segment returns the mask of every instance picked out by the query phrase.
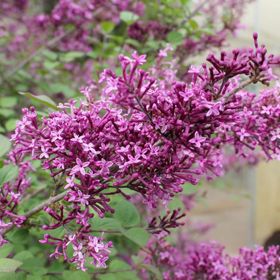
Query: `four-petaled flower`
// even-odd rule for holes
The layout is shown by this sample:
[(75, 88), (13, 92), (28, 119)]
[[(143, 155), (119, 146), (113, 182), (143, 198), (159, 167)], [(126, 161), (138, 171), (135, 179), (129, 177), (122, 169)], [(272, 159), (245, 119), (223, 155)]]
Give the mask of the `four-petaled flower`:
[(70, 140), (73, 142), (74, 142), (78, 143), (83, 144), (83, 140), (85, 136), (82, 135), (80, 136), (76, 134), (74, 134), (74, 137)]
[(188, 142), (195, 144), (196, 147), (199, 148), (203, 145), (201, 144), (204, 143), (206, 139), (206, 137), (204, 137), (200, 136), (198, 132), (196, 130), (194, 137), (195, 138), (193, 138)]
[(71, 170), (70, 175), (74, 175), (80, 172), (82, 175), (86, 175), (86, 170), (84, 169), (90, 165), (90, 162), (83, 162), (78, 158), (77, 157), (76, 162), (77, 163)]
[(42, 153), (40, 154), (39, 158), (47, 158), (45, 159), (49, 158), (48, 149), (49, 151), (49, 149), (43, 146), (41, 148)]
[(250, 136), (250, 135), (243, 127), (238, 133), (238, 135), (241, 141), (243, 141), (245, 138)]

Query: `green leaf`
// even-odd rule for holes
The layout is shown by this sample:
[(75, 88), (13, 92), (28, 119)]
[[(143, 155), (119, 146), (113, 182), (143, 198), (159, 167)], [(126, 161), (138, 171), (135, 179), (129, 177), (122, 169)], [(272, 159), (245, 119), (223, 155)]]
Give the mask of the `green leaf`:
[(112, 273), (108, 274), (102, 274), (98, 275), (98, 280), (119, 280), (115, 277), (117, 277), (117, 275)]
[(125, 200), (121, 200), (123, 201), (120, 201), (114, 206), (115, 210), (115, 218), (119, 220), (121, 224), (125, 227), (129, 227), (139, 225), (140, 221), (140, 216), (137, 209), (134, 205), (129, 202)]
[(5, 183), (10, 181), (16, 178), (18, 174), (18, 167), (17, 167), (13, 165), (5, 165), (4, 167), (0, 169), (0, 186), (1, 186)]
[(58, 56), (56, 53), (46, 49), (47, 50), (43, 50), (42, 53), (42, 55), (48, 59), (52, 60), (56, 60)]
[(38, 280), (38, 275), (27, 275), (26, 280)]
[(10, 150), (11, 144), (9, 139), (3, 135), (0, 134), (0, 157), (2, 157), (4, 155)]
[(70, 62), (76, 59), (78, 59), (83, 57), (86, 55), (82, 52), (74, 51), (70, 52), (69, 52), (62, 54), (61, 59), (65, 62)]
[(22, 261), (23, 263), (24, 260), (34, 258), (34, 256), (31, 252), (27, 251), (22, 251), (20, 252), (14, 256), (14, 259), (20, 261)]
[(150, 272), (155, 276), (157, 280), (161, 280), (163, 279), (162, 276), (161, 271), (160, 273), (159, 269), (154, 266), (147, 264), (146, 264), (143, 263), (138, 266), (141, 268), (143, 268)]
[(64, 271), (65, 269), (64, 265), (62, 265), (64, 264), (57, 261), (53, 262), (52, 262), (50, 266), (48, 268), (48, 272), (53, 273), (59, 273)]
[(34, 258), (29, 258), (24, 260), (22, 265), (21, 268), (21, 269), (30, 273), (33, 273), (34, 271), (34, 267), (36, 267), (36, 271), (37, 269), (39, 273), (41, 273), (45, 274), (46, 273), (42, 270), (45, 263), (45, 259), (40, 257), (36, 257)]
[(37, 268), (30, 272), (31, 273), (38, 278), (38, 276), (41, 276), (48, 273), (48, 270), (46, 268), (40, 267), (38, 268)]
[(100, 219), (102, 218), (93, 219), (92, 222), (93, 230), (101, 230), (122, 231), (123, 229), (121, 224), (119, 221), (119, 220), (112, 218), (105, 218), (107, 217)]
[(1, 107), (0, 114), (1, 115), (5, 117), (9, 117), (13, 115), (14, 115), (14, 110), (10, 109), (2, 108)]
[(144, 247), (147, 243), (149, 239), (149, 235), (147, 231), (145, 229), (141, 228), (131, 228), (123, 233), (126, 237), (141, 247)]
[(63, 280), (62, 276), (58, 275), (44, 275), (43, 277), (42, 275), (42, 280)]
[(184, 5), (188, 4), (189, 0), (180, 0), (181, 4)]
[(47, 60), (45, 61), (44, 61), (43, 65), (47, 70), (51, 70), (55, 68), (61, 64), (57, 61), (51, 61)]
[(17, 275), (13, 272), (7, 273), (9, 272), (0, 272), (0, 279), (3, 280), (23, 280), (23, 278), (21, 278), (21, 279), (17, 277), (19, 275)]
[(12, 259), (6, 258), (1, 258), (0, 261), (0, 272), (13, 272), (22, 265), (22, 262)]
[(65, 94), (66, 96), (71, 97), (75, 96), (76, 94), (75, 90), (74, 90), (70, 87), (64, 84), (59, 83), (56, 83), (49, 85), (48, 90), (50, 93), (57, 93), (61, 92)]
[(113, 22), (109, 21), (105, 21), (101, 23), (101, 27), (102, 29), (105, 33), (109, 33), (114, 29), (115, 25)]
[(131, 266), (122, 260), (118, 259), (113, 259), (109, 265), (109, 273), (105, 274), (106, 275), (111, 275), (111, 277), (105, 277), (98, 278), (104, 280), (112, 279), (116, 280), (120, 279), (125, 280), (135, 280), (139, 279), (137, 275), (135, 270), (133, 270)]
[(30, 73), (23, 69), (19, 69), (21, 70), (18, 70), (15, 74), (16, 77), (20, 79), (22, 79), (20, 80), (24, 83), (26, 83), (26, 81), (24, 81), (25, 79), (29, 80), (33, 78), (32, 77)]
[(131, 269), (131, 266), (125, 262), (119, 259), (114, 259), (114, 261), (113, 259), (109, 265), (109, 269), (112, 271), (122, 270)]
[(47, 96), (43, 95), (39, 95), (37, 96), (32, 94), (28, 92), (20, 92), (18, 93), (30, 99), (38, 102), (48, 107), (56, 110), (57, 108), (57, 107), (54, 101), (52, 100)]
[(191, 28), (195, 30), (198, 29), (199, 25), (198, 24), (194, 19), (190, 19), (188, 22)]
[(136, 21), (139, 17), (139, 16), (129, 11), (124, 11), (120, 13), (120, 19), (125, 22), (125, 23), (130, 24)]
[(158, 50), (160, 46), (160, 42), (159, 42), (155, 40), (150, 40), (146, 43), (146, 47), (147, 47), (152, 50)]
[(142, 45), (139, 43), (139, 41), (129, 38), (127, 38), (125, 42), (127, 42), (125, 43), (133, 46), (137, 48), (138, 48)]
[(2, 258), (6, 257), (12, 252), (13, 248), (14, 247), (10, 244), (6, 244), (0, 248), (0, 258)]
[(17, 120), (15, 119), (9, 119), (9, 120), (5, 122), (5, 126), (8, 131), (11, 131), (15, 129), (16, 127)]
[(183, 189), (182, 193), (188, 195), (188, 194), (192, 194), (198, 192), (201, 188), (201, 186), (199, 185), (194, 185), (187, 183), (183, 185)]
[(48, 267), (48, 272), (51, 273), (62, 273), (65, 269), (64, 265), (63, 264), (63, 263), (56, 261), (55, 261), (51, 263), (50, 267)]
[(168, 32), (167, 39), (169, 43), (170, 41), (170, 43), (178, 45), (182, 43), (183, 41), (183, 36), (182, 34), (178, 32), (173, 31), (169, 33)]
[(17, 98), (13, 97), (1, 97), (0, 100), (0, 107), (9, 108), (10, 108), (16, 105), (17, 103)]
[(80, 271), (64, 271), (63, 274), (63, 279), (68, 280), (78, 280), (76, 279), (83, 280), (90, 280), (90, 277), (88, 273)]
[(178, 196), (174, 196), (176, 197), (173, 197), (171, 201), (170, 201), (168, 205), (168, 209), (171, 211), (176, 209), (181, 208), (183, 209), (184, 207), (184, 205), (181, 198)]

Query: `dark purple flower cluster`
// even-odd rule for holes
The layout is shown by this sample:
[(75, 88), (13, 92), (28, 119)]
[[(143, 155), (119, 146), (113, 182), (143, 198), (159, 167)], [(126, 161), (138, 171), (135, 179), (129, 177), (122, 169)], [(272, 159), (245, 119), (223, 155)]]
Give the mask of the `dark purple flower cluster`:
[(0, 12), (3, 13), (13, 14), (17, 14), (19, 15), (21, 13), (27, 8), (29, 0), (14, 0), (8, 1), (2, 0), (0, 4)]
[[(59, 0), (50, 13), (32, 14), (31, 15), (27, 12), (18, 13), (19, 7), (27, 7), (28, 1), (16, 1), (12, 4), (8, 1), (1, 2), (0, 7), (0, 13), (3, 13), (3, 19), (0, 23), (8, 34), (12, 34), (9, 43), (4, 51), (13, 56), (20, 51), (26, 51), (31, 52), (42, 46), (47, 45), (52, 38), (57, 38), (57, 43), (55, 47), (61, 51), (80, 51), (87, 52), (92, 49), (92, 39), (100, 35), (100, 22), (108, 20), (115, 22), (116, 24), (120, 22), (120, 13), (125, 10), (132, 11), (138, 15), (142, 15), (145, 7), (142, 2), (133, 0), (117, 1), (81, 0), (77, 1), (71, 0)], [(22, 28), (18, 29), (19, 20)], [(6, 15), (9, 19), (4, 19)]]
[[(262, 247), (257, 247), (253, 249), (245, 248), (240, 249), (239, 255), (232, 257), (225, 253), (223, 247), (217, 243), (213, 242), (203, 243), (184, 243), (176, 247), (169, 244), (162, 238), (153, 237), (149, 242), (148, 247), (149, 251), (146, 255), (145, 262), (159, 267), (163, 270), (163, 280), (198, 280), (202, 279), (213, 280), (265, 280), (273, 280), (280, 279), (280, 247), (270, 247), (267, 252)], [(142, 279), (149, 279), (144, 271)]]
[[(12, 225), (19, 227), (23, 224), (26, 219), (25, 216), (19, 215), (16, 213), (17, 207), (25, 193), (26, 189), (29, 187), (30, 183), (26, 176), (28, 172), (32, 169), (30, 164), (27, 160), (26, 162), (22, 162), (18, 164), (19, 166), (18, 175), (14, 182), (6, 182), (1, 186), (0, 197), (0, 247), (7, 242), (1, 234), (1, 232), (7, 228)], [(9, 170), (6, 171), (9, 172)]]
[[(144, 13), (145, 6), (141, 1), (133, 0), (118, 1), (80, 0), (66, 0), (52, 1), (51, 7), (49, 11), (38, 12), (34, 7), (32, 0), (16, 1), (3, 0), (0, 4), (0, 37), (4, 39), (0, 46), (0, 50), (11, 63), (7, 66), (12, 68), (6, 73), (13, 73), (13, 69), (12, 65), (21, 65), (25, 66), (31, 76), (37, 80), (49, 81), (50, 77), (53, 77), (54, 73), (47, 73), (41, 69), (49, 68), (43, 59), (37, 59), (46, 49), (46, 53), (51, 52), (55, 58), (59, 54), (66, 52), (82, 52), (86, 54), (96, 49), (94, 47), (104, 40), (104, 32), (102, 28), (102, 23), (110, 22), (114, 25), (119, 25), (121, 21), (120, 16), (122, 11), (130, 11), (140, 16)], [(93, 59), (84, 59), (83, 54), (80, 54), (83, 58), (78, 60), (66, 61), (60, 60), (60, 67), (56, 67), (57, 63), (53, 64), (58, 74), (63, 73), (67, 75), (70, 72), (76, 87), (89, 82), (92, 78), (93, 70), (95, 64)]]
[[(91, 264), (97, 267), (106, 267), (106, 262), (112, 246), (112, 242), (104, 243), (102, 242), (102, 238), (90, 235), (90, 231), (84, 230), (78, 232), (71, 235), (72, 234), (65, 235), (63, 239), (53, 237), (46, 233), (43, 240), (40, 240), (41, 243), (46, 244), (55, 245), (55, 251), (49, 256), (56, 258), (63, 257), (65, 261), (67, 261), (76, 265), (78, 269), (85, 271), (86, 270), (85, 263), (87, 258), (92, 258)], [(68, 247), (72, 247), (74, 252), (72, 257), (68, 257), (67, 251)]]
[(128, 31), (128, 36), (131, 38), (136, 40), (140, 42), (144, 42), (149, 38), (153, 38), (157, 40), (161, 39), (161, 40), (165, 39), (169, 31), (171, 31), (171, 28), (157, 21), (150, 21), (146, 22), (140, 21), (138, 21), (129, 26)]
[[(175, 75), (162, 76), (166, 72), (156, 66), (152, 69), (153, 77), (139, 67), (146, 62), (145, 55), (138, 56), (135, 52), (131, 57), (120, 56), (122, 75), (118, 76), (110, 70), (105, 70), (100, 79), (102, 93), (100, 101), (93, 101), (92, 90), (96, 90), (95, 86), (85, 88), (83, 91), (88, 100), (76, 106), (75, 101), (60, 105), (58, 110), (41, 119), (33, 108), (23, 110), (24, 117), (18, 124), (12, 139), (14, 146), (10, 157), (17, 165), (30, 158), (41, 161), (43, 169), (49, 170), (51, 176), (64, 182), (65, 195), (58, 187), (56, 191), (61, 193), (66, 203), (58, 209), (48, 207), (44, 210), (55, 219), (55, 224), (43, 226), (45, 230), (54, 229), (58, 227), (75, 227), (71, 234), (78, 239), (77, 244), (82, 244), (84, 255), (90, 255), (87, 246), (91, 229), (90, 220), (95, 214), (102, 218), (105, 213), (114, 213), (109, 204), (111, 195), (119, 194), (128, 199), (127, 188), (141, 194), (146, 204), (155, 208), (160, 202), (164, 204), (182, 189), (182, 184), (187, 182), (195, 184), (203, 177), (211, 178), (223, 174), (224, 148), (231, 147), (235, 155), (245, 158), (260, 147), (268, 159), (279, 157), (280, 147), (279, 120), (280, 116), (279, 95), (279, 86), (262, 91), (258, 94), (248, 92), (242, 89), (251, 83), (261, 82), (267, 84), (273, 77), (271, 67), (280, 61), (267, 53), (263, 46), (259, 47), (255, 37), (255, 49), (237, 50), (221, 54), (220, 59), (212, 55), (208, 58), (212, 66), (191, 67), (190, 72), (192, 82), (188, 84), (167, 78)], [(69, 234), (64, 239), (58, 240), (48, 236), (47, 240), (56, 240), (58, 248), (67, 247)], [(165, 54), (164, 50), (156, 61), (161, 61)], [(83, 263), (75, 259), (79, 267), (83, 267)]]

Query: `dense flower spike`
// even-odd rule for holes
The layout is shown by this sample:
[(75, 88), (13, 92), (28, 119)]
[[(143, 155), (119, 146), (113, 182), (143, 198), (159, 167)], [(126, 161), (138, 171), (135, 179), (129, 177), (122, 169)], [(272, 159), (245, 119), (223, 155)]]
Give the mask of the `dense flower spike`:
[(16, 209), (22, 198), (25, 194), (26, 189), (29, 187), (30, 183), (27, 177), (27, 173), (32, 169), (30, 163), (22, 161), (24, 162), (19, 163), (18, 177), (12, 182), (5, 182), (1, 188), (0, 197), (0, 247), (7, 242), (2, 235), (2, 231), (12, 225), (19, 227), (25, 222), (25, 217), (16, 213)]
[[(153, 237), (148, 246), (150, 253), (146, 255), (145, 262), (159, 267), (163, 270), (163, 280), (190, 280), (207, 279), (212, 280), (216, 279), (223, 280), (249, 280), (253, 279), (260, 280), (272, 280), (279, 279), (280, 275), (280, 247), (270, 247), (266, 253), (263, 248), (259, 247), (252, 249), (244, 248), (240, 249), (239, 255), (232, 257), (226, 254), (223, 247), (217, 243), (213, 242), (209, 243), (194, 243), (191, 245), (188, 243), (182, 243), (181, 246), (173, 246), (169, 244), (162, 238)], [(149, 279), (145, 273), (142, 276), (143, 279)]]
[[(106, 267), (106, 261), (108, 260), (108, 256), (110, 252), (110, 248), (112, 247), (111, 241), (106, 244), (102, 242), (102, 238), (90, 235), (87, 230), (83, 230), (76, 233), (72, 235), (66, 235), (63, 239), (55, 238), (47, 234), (44, 235), (44, 239), (39, 241), (44, 244), (56, 245), (55, 252), (49, 256), (51, 257), (58, 258), (62, 256), (66, 262), (67, 261), (76, 265), (78, 269), (85, 271), (86, 269), (85, 264), (87, 256), (92, 259), (91, 263), (97, 267)], [(72, 258), (68, 256), (66, 251), (68, 247), (72, 247), (74, 251)]]
[(128, 31), (128, 35), (129, 37), (138, 41), (143, 42), (145, 41), (149, 38), (161, 39), (165, 39), (169, 31), (171, 31), (171, 28), (166, 25), (162, 24), (159, 22), (155, 21), (151, 21), (145, 22), (137, 21), (129, 27)]
[[(222, 54), (220, 59), (212, 55), (208, 59), (213, 66), (192, 67), (190, 71), (192, 82), (188, 84), (176, 80), (176, 75), (161, 69), (160, 65), (164, 66), (163, 59), (167, 50), (160, 52), (156, 64), (151, 70), (153, 76), (139, 67), (147, 61), (145, 55), (120, 56), (122, 75), (118, 76), (110, 70), (105, 70), (100, 79), (102, 91), (101, 100), (93, 101), (96, 84), (82, 90), (88, 99), (77, 106), (74, 100), (60, 105), (58, 110), (41, 119), (33, 108), (23, 110), (24, 117), (18, 124), (12, 139), (14, 147), (10, 155), (12, 161), (18, 165), (30, 157), (41, 162), (44, 169), (49, 170), (51, 176), (64, 184), (65, 194), (61, 190), (62, 186), (58, 185), (55, 191), (60, 193), (65, 202), (58, 207), (47, 207), (43, 209), (55, 220), (54, 224), (42, 226), (46, 230), (62, 227), (75, 227), (71, 232), (79, 241), (73, 243), (78, 253), (73, 257), (80, 268), (84, 269), (84, 255), (96, 257), (95, 253), (88, 252), (87, 243), (91, 242), (89, 234), (91, 230), (90, 219), (96, 214), (102, 218), (105, 214), (115, 212), (109, 204), (111, 195), (120, 194), (127, 198), (126, 190), (131, 190), (142, 195), (145, 203), (155, 208), (160, 200), (164, 205), (177, 193), (181, 192), (183, 183), (195, 184), (203, 177), (212, 178), (223, 174), (224, 153), (226, 148), (237, 156), (246, 158), (255, 150), (261, 148), (268, 159), (279, 157), (279, 120), (280, 116), (279, 97), (279, 86), (264, 90), (257, 94), (248, 92), (243, 89), (247, 84), (259, 82), (266, 84), (274, 78), (271, 67), (279, 63), (279, 59), (267, 54), (264, 46), (259, 47), (255, 36), (255, 49), (236, 50)], [(174, 212), (171, 216), (161, 219), (162, 229), (178, 226), (178, 213)], [(69, 235), (58, 240), (48, 236), (46, 242), (54, 239), (58, 249), (67, 247)], [(8, 222), (20, 225), (11, 218)], [(153, 221), (151, 226), (158, 225)], [(103, 250), (100, 257), (103, 261)]]

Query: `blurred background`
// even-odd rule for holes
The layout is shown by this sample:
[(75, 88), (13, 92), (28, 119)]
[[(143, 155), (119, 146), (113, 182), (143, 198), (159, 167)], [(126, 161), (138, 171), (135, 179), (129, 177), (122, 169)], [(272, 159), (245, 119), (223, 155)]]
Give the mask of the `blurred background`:
[[(193, 220), (199, 223), (213, 223), (213, 227), (206, 235), (207, 239), (216, 240), (225, 245), (228, 252), (233, 253), (237, 253), (238, 249), (243, 246), (252, 246), (256, 244), (264, 245), (266, 241), (274, 235), (274, 239), (280, 243), (280, 234), (275, 234), (280, 228), (280, 163), (276, 161), (268, 163), (264, 162), (255, 167), (245, 168), (237, 173), (230, 174), (221, 180), (213, 183), (210, 188), (204, 186), (207, 192), (207, 199), (196, 206), (193, 210)], [(276, 53), (280, 53), (280, 18), (279, 14), (280, 8), (280, 0), (257, 0), (248, 6), (241, 20), (243, 27), (237, 34), (239, 36), (231, 38), (230, 42), (231, 46), (241, 47), (252, 44), (252, 32), (258, 32), (260, 42), (265, 44), (269, 50)]]

